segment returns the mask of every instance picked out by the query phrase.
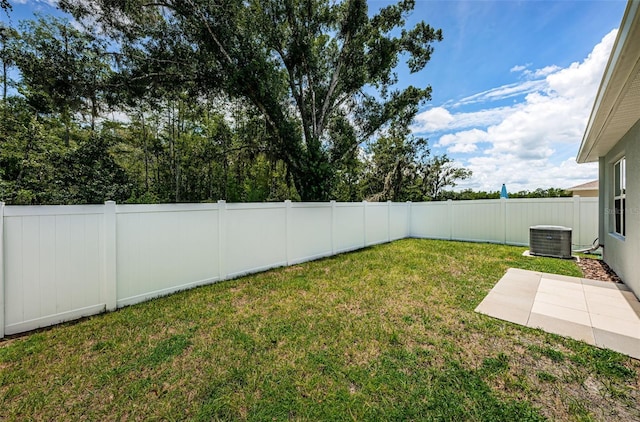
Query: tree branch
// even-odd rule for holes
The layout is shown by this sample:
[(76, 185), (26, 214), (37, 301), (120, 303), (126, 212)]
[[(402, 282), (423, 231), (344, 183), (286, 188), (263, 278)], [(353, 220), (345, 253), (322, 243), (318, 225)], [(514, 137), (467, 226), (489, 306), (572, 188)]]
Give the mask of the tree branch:
[(320, 117), (320, 130), (324, 130), (324, 128), (328, 116), (327, 115), (331, 102), (333, 95), (338, 84), (339, 79), (344, 61), (344, 54), (345, 50), (349, 47), (351, 40), (352, 33), (349, 30), (345, 35), (345, 40), (341, 49), (335, 69), (332, 75), (332, 78), (326, 95), (324, 99)]

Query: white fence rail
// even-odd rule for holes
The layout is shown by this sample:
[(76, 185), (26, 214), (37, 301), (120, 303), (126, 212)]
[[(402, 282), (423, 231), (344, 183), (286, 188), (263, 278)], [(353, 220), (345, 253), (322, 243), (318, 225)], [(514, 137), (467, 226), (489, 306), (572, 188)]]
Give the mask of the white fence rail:
[(120, 205), (108, 201), (105, 205), (75, 206), (0, 206), (0, 336), (22, 332), (133, 304), (184, 289), (275, 267), (294, 264), (407, 237), (420, 237), (504, 243), (520, 245), (528, 245), (528, 226), (540, 224), (562, 225), (573, 228), (573, 243), (579, 245), (590, 244), (597, 235), (597, 198), (559, 198), (413, 203), (305, 203), (227, 204), (223, 201), (213, 204)]

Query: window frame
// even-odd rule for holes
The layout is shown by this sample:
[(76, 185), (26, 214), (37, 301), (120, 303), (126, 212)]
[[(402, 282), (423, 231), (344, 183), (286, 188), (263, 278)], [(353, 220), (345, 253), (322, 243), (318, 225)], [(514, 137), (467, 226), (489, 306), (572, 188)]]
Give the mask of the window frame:
[(614, 163), (613, 168), (613, 218), (613, 232), (622, 237), (626, 237), (626, 159), (625, 155)]

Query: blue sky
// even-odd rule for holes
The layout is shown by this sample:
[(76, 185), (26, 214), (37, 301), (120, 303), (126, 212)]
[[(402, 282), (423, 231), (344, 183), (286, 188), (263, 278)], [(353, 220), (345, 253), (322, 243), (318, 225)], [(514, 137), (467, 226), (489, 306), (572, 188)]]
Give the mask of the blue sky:
[[(420, 111), (413, 129), (414, 134), (428, 138), (433, 154), (449, 154), (459, 164), (474, 171), (472, 178), (461, 183), (455, 190), (466, 188), (497, 191), (504, 182), (510, 191), (554, 187), (568, 188), (597, 178), (597, 164), (577, 165), (575, 159), (612, 45), (626, 6), (626, 1), (418, 1), (410, 22), (421, 20), (443, 30), (444, 41), (437, 44), (431, 61), (420, 74), (400, 76), (404, 82), (418, 85), (426, 83), (433, 87), (432, 100)], [(370, 1), (372, 9), (386, 3), (380, 1)]]
[[(624, 0), (593, 1), (577, 0), (536, 1), (486, 0), (465, 1), (417, 0), (415, 10), (407, 22), (409, 26), (421, 20), (443, 30), (444, 41), (436, 44), (432, 60), (422, 72), (411, 75), (400, 69), (401, 85), (433, 86), (432, 100), (420, 112), (413, 128), (414, 134), (428, 138), (433, 154), (448, 154), (456, 163), (473, 171), (473, 176), (456, 187), (495, 191), (505, 182), (510, 191), (554, 187), (568, 187), (597, 179), (597, 166), (593, 164), (576, 165), (575, 159), (604, 68), (626, 5)], [(22, 0), (10, 2), (15, 6), (11, 18), (13, 25), (37, 11), (44, 14), (55, 13), (55, 0)], [(370, 13), (391, 2), (385, 0), (369, 0)]]

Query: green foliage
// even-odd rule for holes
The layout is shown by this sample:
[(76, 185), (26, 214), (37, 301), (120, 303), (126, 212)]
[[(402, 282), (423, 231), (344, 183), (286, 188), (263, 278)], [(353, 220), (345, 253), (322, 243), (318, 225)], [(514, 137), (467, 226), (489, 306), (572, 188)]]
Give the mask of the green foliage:
[(470, 173), (454, 167), (447, 157), (430, 157), (425, 140), (411, 137), (409, 127), (419, 105), (430, 98), (431, 87), (398, 87), (397, 66), (407, 66), (412, 73), (424, 69), (433, 52), (433, 45), (442, 39), (442, 33), (421, 21), (410, 29), (404, 24), (415, 2), (403, 1), (372, 11), (364, 0), (333, 2), (327, 0), (299, 1), (254, 0), (220, 5), (198, 0), (157, 3), (66, 0), (59, 4), (87, 26), (83, 29), (65, 19), (47, 17), (21, 22), (17, 29), (2, 24), (0, 34), (3, 88), (0, 146), (0, 199), (10, 204), (50, 204), (99, 203), (107, 199), (130, 203), (187, 202), (226, 200), (232, 202), (298, 200), (439, 200), (431, 179), (450, 187)]
[(430, 152), (425, 139), (412, 137), (406, 121), (392, 124), (387, 134), (377, 139), (366, 151), (368, 159), (365, 168), (363, 180), (363, 194), (366, 199), (374, 201), (427, 201), (443, 199), (441, 193), (443, 188), (448, 186), (453, 187), (460, 181), (471, 176), (471, 171), (454, 166), (453, 161), (445, 155), (429, 157)]
[(3, 182), (1, 187), (0, 198), (10, 204), (40, 204), (53, 203), (60, 200), (60, 194), (57, 184), (58, 177), (64, 169), (59, 166), (65, 151), (63, 143), (56, 135), (61, 129), (59, 122), (48, 119), (38, 119), (33, 115), (24, 100), (17, 98), (10, 98), (2, 107), (2, 112), (6, 117), (0, 121), (0, 176)]
[(419, 177), (420, 164), (417, 157), (428, 155), (429, 151), (425, 140), (421, 138), (415, 138), (409, 135), (409, 128), (402, 128), (392, 127), (387, 135), (381, 137), (368, 148), (367, 154), (370, 158), (366, 170), (364, 183), (365, 199), (373, 201), (403, 201), (411, 199), (416, 187), (416, 182)]
[(130, 184), (127, 175), (123, 169), (117, 165), (113, 157), (108, 151), (109, 140), (102, 136), (95, 136), (83, 142), (75, 149), (66, 154), (62, 161), (62, 174), (57, 178), (61, 184), (60, 190), (65, 196), (65, 202), (69, 203), (90, 204), (96, 204), (103, 203), (108, 200), (113, 200), (119, 202), (124, 202), (130, 197)]
[(439, 157), (437, 156), (430, 159), (425, 165), (425, 169), (422, 184), (424, 196), (433, 200), (442, 200), (442, 190), (448, 186), (454, 187), (459, 180), (467, 179), (472, 175), (471, 171), (463, 168), (454, 167), (451, 159), (446, 154)]
[(88, 133), (79, 129), (69, 132), (71, 142), (69, 147), (65, 147), (64, 137), (67, 132), (57, 119), (39, 118), (29, 113), (30, 108), (23, 99), (13, 98), (4, 105), (8, 118), (2, 121), (3, 130), (0, 140), (3, 147), (0, 151), (0, 174), (2, 181), (0, 197), (9, 204), (73, 204), (100, 203), (106, 200), (125, 201), (129, 196), (130, 184), (125, 171), (116, 164), (109, 150), (110, 140), (106, 133)]
[(106, 52), (106, 43), (90, 33), (76, 29), (68, 21), (50, 17), (23, 22), (20, 34), (15, 40), (13, 48), (16, 52), (13, 57), (16, 66), (20, 71), (22, 79), (18, 89), (36, 113), (47, 115), (56, 114), (67, 128), (66, 142), (68, 146), (70, 125), (77, 114), (91, 115), (91, 128), (95, 126), (101, 96), (106, 88), (105, 84), (110, 72), (110, 67)]
[(328, 200), (336, 184), (336, 168), (341, 167), (362, 142), (369, 139), (398, 117), (408, 122), (413, 118), (419, 105), (430, 98), (430, 86), (398, 88), (395, 70), (403, 57), (411, 73), (425, 68), (433, 51), (433, 43), (442, 40), (442, 33), (421, 21), (412, 29), (405, 29), (405, 19), (413, 9), (414, 1), (404, 1), (381, 8), (377, 13), (370, 14), (365, 0), (334, 2), (326, 0), (305, 1), (253, 0), (222, 5), (201, 0), (164, 2), (160, 4), (137, 1), (124, 2), (96, 1), (92, 7), (79, 0), (60, 1), (62, 8), (73, 13), (81, 21), (98, 22), (122, 43), (121, 79), (129, 84), (124, 95), (130, 98), (159, 98), (180, 89), (190, 97), (215, 94), (246, 101), (264, 119), (270, 156), (283, 163), (302, 200)]
[[(470, 188), (459, 192), (447, 191), (443, 191), (441, 195), (441, 199), (445, 200), (449, 199), (454, 200), (494, 199), (500, 198), (500, 190), (490, 192), (480, 191), (472, 191)], [(545, 189), (539, 188), (532, 191), (527, 191), (509, 192), (509, 198), (543, 198), (566, 197), (572, 196), (571, 192), (565, 190), (561, 188), (551, 188)]]

